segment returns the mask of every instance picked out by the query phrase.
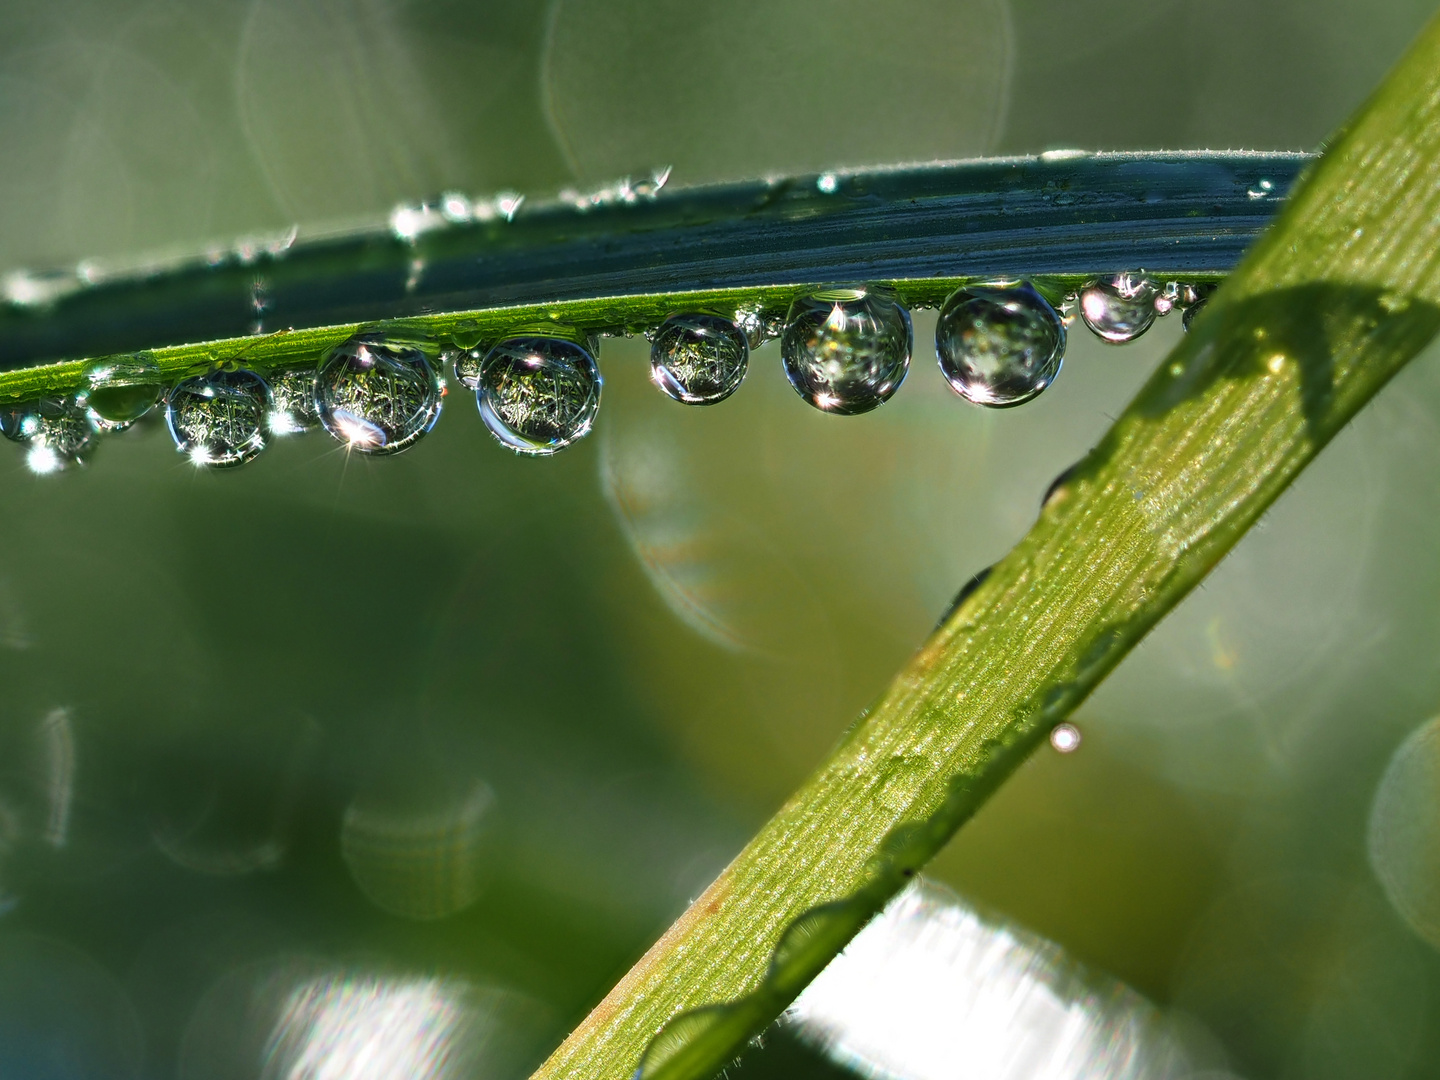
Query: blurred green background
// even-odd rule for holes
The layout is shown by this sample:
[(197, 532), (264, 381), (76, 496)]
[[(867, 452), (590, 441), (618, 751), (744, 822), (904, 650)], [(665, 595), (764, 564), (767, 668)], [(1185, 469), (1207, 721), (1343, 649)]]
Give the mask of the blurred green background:
[[(0, 1077), (259, 1077), (275, 1012), (289, 988), (330, 972), (440, 981), (487, 1032), (474, 1076), (519, 1076), (574, 1024), (795, 786), (922, 639), (959, 585), (1024, 534), (1049, 480), (1092, 445), (1181, 331), (1175, 318), (1121, 350), (1075, 330), (1061, 379), (1031, 406), (992, 414), (960, 402), (934, 369), (932, 314), (917, 313), (913, 374), (893, 403), (861, 419), (818, 415), (787, 388), (774, 344), (757, 351), (743, 390), (716, 410), (683, 409), (648, 384), (643, 340), (604, 342), (605, 400), (595, 434), (554, 460), (518, 460), (494, 446), (462, 393), (420, 447), (396, 460), (352, 458), (320, 435), (284, 441), (237, 473), (195, 472), (153, 423), (108, 440), (86, 469), (37, 478), (12, 446), (0, 468)], [(673, 164), (676, 185), (789, 171), (1057, 148), (1313, 148), (1359, 103), (1431, 12), (1430, 0), (1178, 4), (1006, 0), (466, 3), (375, 0), (56, 2), (0, 4), (0, 273), (305, 225), (381, 219), (393, 204), (446, 190), (550, 192)], [(1432, 348), (1359, 417), (1252, 534), (1079, 712), (1080, 751), (1038, 753), (935, 863), (934, 876), (1166, 1007), (1204, 1035), (1206, 1077), (1440, 1077), (1440, 733), (1440, 626), (1440, 352)], [(792, 1076), (823, 1066), (786, 1058)]]

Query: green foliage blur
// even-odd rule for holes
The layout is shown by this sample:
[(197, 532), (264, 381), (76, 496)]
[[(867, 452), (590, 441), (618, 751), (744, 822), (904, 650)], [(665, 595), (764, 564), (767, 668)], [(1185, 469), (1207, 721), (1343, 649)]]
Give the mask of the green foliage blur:
[[(154, 421), (113, 438), (82, 471), (33, 477), (17, 447), (0, 448), (0, 1075), (212, 1078), (259, 1075), (265, 981), (316, 970), (436, 975), (504, 1000), (507, 1053), (485, 1075), (523, 1075), (591, 1006), (739, 848), (887, 682), (967, 578), (999, 557), (1028, 529), (1047, 483), (1094, 442), (1181, 332), (1176, 317), (1120, 350), (1075, 329), (1060, 380), (1031, 406), (987, 413), (956, 399), (934, 368), (933, 313), (917, 313), (913, 371), (892, 404), (860, 419), (820, 416), (787, 387), (773, 343), (757, 351), (741, 392), (717, 409), (684, 409), (649, 385), (642, 339), (604, 342), (605, 400), (594, 435), (553, 460), (519, 460), (493, 445), (457, 382), (435, 433), (398, 459), (352, 457), (320, 434), (280, 441), (243, 471), (197, 473)], [(0, 4), (0, 272), (158, 250), (192, 250), (251, 231), (381, 219), (393, 204), (449, 190), (549, 193), (673, 165), (676, 184), (839, 166), (1083, 148), (1313, 148), (1359, 103), (1431, 11), (1428, 0), (1175, 4), (977, 0), (406, 2), (399, 0), (59, 0)], [(1211, 1039), (1215, 1067), (1248, 1077), (1440, 1077), (1440, 855), (1387, 826), (1440, 815), (1434, 771), (1390, 765), (1398, 747), (1439, 711), (1440, 353), (1431, 348), (1344, 433), (1265, 520), (1078, 714), (1079, 751), (1038, 754), (938, 859), (932, 875), (1162, 1004), (1184, 1012)], [(71, 1064), (44, 1071), (42, 1047), (62, 1045)], [(802, 1054), (789, 1074), (830, 1067)]]

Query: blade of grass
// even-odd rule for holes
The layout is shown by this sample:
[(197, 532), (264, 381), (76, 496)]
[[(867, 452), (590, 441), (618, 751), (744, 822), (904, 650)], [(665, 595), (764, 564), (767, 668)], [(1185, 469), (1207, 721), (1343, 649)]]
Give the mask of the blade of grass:
[[(444, 336), (464, 322), (470, 335), (493, 341), (515, 326), (555, 320), (582, 331), (647, 327), (690, 304), (760, 304), (778, 313), (800, 287), (858, 281), (898, 283), (912, 304), (938, 304), (959, 281), (1007, 274), (1049, 278), (1061, 291), (1090, 275), (1141, 268), (1191, 281), (1223, 276), (1272, 217), (1309, 155), (1189, 152), (1068, 155), (1002, 159), (841, 173), (822, 191), (812, 175), (677, 190), (579, 208), (567, 200), (528, 201), (508, 218), (450, 222), (436, 209), (409, 212), (407, 232), (378, 227), (345, 233), (252, 238), (206, 255), (111, 266), (91, 262), (46, 274), (9, 274), (0, 279), (0, 398), (77, 390), (80, 366), (54, 363), (152, 349), (164, 375), (180, 377), (237, 355), (257, 370), (309, 360), (366, 324), (404, 319), (404, 327)], [(260, 330), (294, 329), (287, 335), (256, 336)]]
[(1035, 526), (924, 646), (822, 766), (535, 1074), (536, 1080), (626, 1077), (641, 1066), (646, 1080), (699, 1080), (719, 1069), (762, 1029), (1148, 631), (1203, 578), (1330, 439), (1440, 329), (1440, 23), (1437, 18), (1304, 181), (1281, 216), (1098, 446), (1048, 499)]

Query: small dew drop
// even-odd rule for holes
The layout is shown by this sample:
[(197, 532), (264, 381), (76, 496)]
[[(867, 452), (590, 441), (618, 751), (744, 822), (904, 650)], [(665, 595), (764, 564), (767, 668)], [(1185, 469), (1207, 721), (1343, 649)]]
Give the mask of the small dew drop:
[(1059, 314), (1029, 283), (1005, 287), (971, 286), (956, 290), (943, 304), (936, 325), (936, 349), (941, 371), (954, 391), (971, 402), (995, 408), (1011, 407), (1029, 401), (1046, 389), (1061, 369), (1067, 336)]
[(1077, 461), (1057, 475), (1047, 488), (1042, 497), (1041, 504), (1042, 511), (1052, 503), (1061, 501), (1067, 497), (1070, 481), (1075, 477), (1083, 462)]
[(1156, 285), (1140, 273), (1120, 273), (1093, 282), (1080, 293), (1080, 311), (1086, 324), (1101, 340), (1114, 344), (1122, 344), (1134, 340), (1150, 328), (1156, 317), (1155, 299), (1158, 291)]
[(131, 356), (115, 357), (94, 361), (86, 366), (84, 374), (89, 388), (84, 394), (84, 402), (90, 411), (92, 423), (101, 431), (122, 431), (144, 416), (157, 402), (162, 390), (159, 370), (153, 359), (144, 353)]
[(952, 618), (972, 595), (980, 588), (992, 572), (993, 567), (987, 566), (970, 578), (959, 590), (937, 622), (936, 626), (937, 630)]
[(469, 389), (474, 390), (478, 386), (480, 369), (484, 353), (476, 348), (463, 350), (450, 350), (448, 354), (455, 379)]
[(1050, 737), (1051, 746), (1058, 752), (1064, 754), (1073, 753), (1081, 744), (1081, 733), (1075, 725), (1066, 722), (1057, 725), (1051, 730)]
[(1205, 306), (1208, 301), (1208, 297), (1202, 296), (1184, 310), (1182, 317), (1182, 326), (1185, 332), (1189, 332), (1195, 319)]
[(185, 380), (171, 390), (165, 418), (177, 448), (196, 464), (221, 468), (238, 466), (255, 458), (266, 447), (265, 424), (273, 409), (268, 384), (253, 371), (243, 370), (218, 370)]
[(786, 374), (796, 393), (819, 410), (852, 416), (871, 411), (893, 396), (908, 372), (913, 338), (909, 314), (886, 289), (875, 287), (826, 290), (798, 298), (790, 305), (780, 347)]
[(321, 363), (314, 385), (316, 414), (327, 431), (350, 449), (371, 454), (394, 454), (408, 449), (433, 428), (440, 414), (443, 394), (426, 350), (417, 342), (392, 339), (378, 332), (357, 335), (331, 351)]
[(652, 379), (672, 399), (691, 405), (710, 405), (725, 400), (738, 389), (746, 374), (749, 352), (746, 336), (730, 321), (709, 313), (672, 314), (656, 331), (651, 346)]
[(465, 319), (456, 323), (451, 332), (450, 337), (451, 342), (458, 348), (464, 350), (475, 349), (480, 343), (482, 339), (482, 329), (478, 321), (471, 319)]
[(754, 351), (768, 341), (779, 337), (784, 325), (784, 319), (777, 313), (767, 313), (761, 304), (753, 303), (736, 309), (732, 320), (736, 326), (745, 336), (749, 350)]
[(478, 407), (485, 426), (502, 445), (523, 455), (547, 456), (570, 445), (590, 432), (598, 411), (602, 386), (600, 371), (590, 351), (567, 339), (541, 336), (519, 336), (498, 343), (481, 360), (476, 389)]
[(819, 191), (824, 194), (832, 194), (838, 189), (838, 179), (835, 173), (827, 172), (819, 176), (816, 182), (816, 186)]

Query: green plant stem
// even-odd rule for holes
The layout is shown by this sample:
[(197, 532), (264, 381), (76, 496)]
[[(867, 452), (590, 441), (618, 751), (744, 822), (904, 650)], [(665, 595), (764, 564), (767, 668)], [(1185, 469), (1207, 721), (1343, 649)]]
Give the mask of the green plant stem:
[(702, 1078), (724, 1064), (770, 1021), (866, 921), (1159, 620), (1203, 578), (1330, 439), (1440, 329), (1440, 20), (1435, 21), (1303, 183), (1270, 233), (1260, 242), (1098, 446), (1051, 496), (1032, 530), (912, 659), (881, 699), (818, 770), (536, 1073), (537, 1079), (625, 1078), (665, 1023), (688, 1009), (730, 1003), (670, 1026), (645, 1063), (646, 1078)]
[[(1018, 276), (1092, 275), (1140, 268), (1184, 280), (1227, 272), (1278, 210), (1308, 154), (1192, 151), (1045, 155), (848, 171), (825, 176), (791, 176), (688, 188), (672, 184), (643, 196), (626, 184), (584, 197), (509, 201), (503, 217), (453, 193), (441, 208), (398, 208), (389, 225), (332, 233), (293, 229), (279, 236), (251, 238), (198, 255), (86, 263), (42, 273), (15, 272), (0, 276), (0, 372), (49, 363), (228, 338), (241, 339), (286, 327), (301, 331), (404, 319), (423, 325), (436, 313), (505, 309), (532, 303), (582, 301), (580, 311), (593, 311), (595, 300), (784, 286)], [(625, 322), (601, 310), (596, 327)]]

